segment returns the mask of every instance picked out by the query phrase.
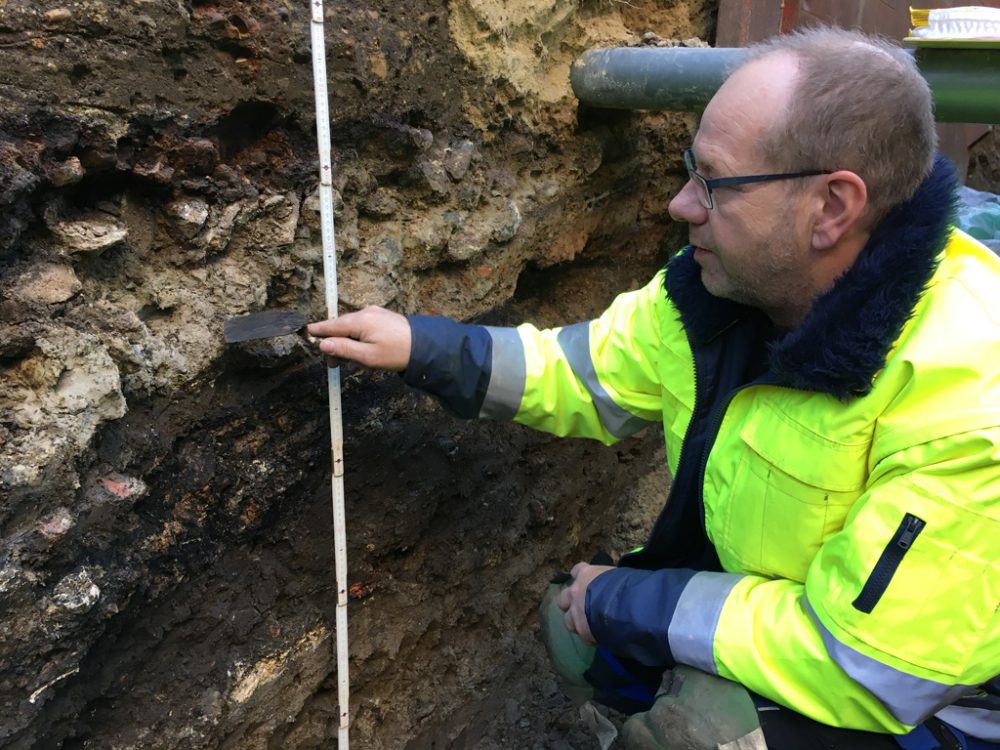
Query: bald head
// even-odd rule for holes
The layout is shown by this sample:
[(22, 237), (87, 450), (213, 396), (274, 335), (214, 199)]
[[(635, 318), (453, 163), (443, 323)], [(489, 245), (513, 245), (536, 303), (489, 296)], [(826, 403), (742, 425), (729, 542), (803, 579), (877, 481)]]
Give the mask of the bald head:
[[(705, 109), (698, 132), (727, 153), (735, 154), (747, 150), (746, 144), (759, 144), (762, 140), (769, 139), (775, 127), (781, 125), (795, 91), (799, 65), (793, 54), (776, 53), (752, 61), (737, 69), (724, 83)], [(740, 164), (740, 169), (766, 166), (766, 155), (755, 152), (761, 155), (760, 164)]]
[(776, 107), (773, 99), (766, 100), (773, 106), (758, 146), (762, 155), (776, 170), (824, 169), (853, 171), (863, 179), (868, 189), (868, 219), (871, 224), (881, 220), (892, 208), (910, 198), (931, 170), (937, 143), (930, 92), (911, 55), (892, 43), (854, 31), (829, 28), (817, 28), (775, 37), (751, 48), (749, 60), (732, 74), (726, 84), (745, 85), (761, 67), (774, 73), (771, 85), (779, 88), (784, 106)]

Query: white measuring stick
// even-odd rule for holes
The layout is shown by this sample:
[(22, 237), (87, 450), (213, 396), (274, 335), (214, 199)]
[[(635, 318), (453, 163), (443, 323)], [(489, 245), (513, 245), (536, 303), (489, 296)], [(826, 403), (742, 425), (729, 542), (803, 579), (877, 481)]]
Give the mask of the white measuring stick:
[[(346, 523), (343, 482), (343, 437), (340, 372), (339, 367), (328, 367), (328, 381), (331, 435), (332, 483), (336, 582), (337, 586), (336, 631), (339, 717), (338, 750), (349, 750), (349, 672), (348, 659)], [(322, 0), (312, 0), (311, 39), (320, 174), (319, 195), (327, 314), (330, 319), (337, 317), (338, 295), (337, 286), (331, 151), (323, 5)]]

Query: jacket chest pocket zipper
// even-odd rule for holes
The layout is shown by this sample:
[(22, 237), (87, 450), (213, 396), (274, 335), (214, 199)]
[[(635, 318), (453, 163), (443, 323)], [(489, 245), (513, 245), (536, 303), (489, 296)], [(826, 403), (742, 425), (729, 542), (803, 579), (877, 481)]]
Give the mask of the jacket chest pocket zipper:
[(915, 515), (907, 513), (890, 541), (883, 551), (860, 593), (852, 604), (857, 610), (870, 614), (886, 590), (892, 578), (914, 541), (927, 523)]

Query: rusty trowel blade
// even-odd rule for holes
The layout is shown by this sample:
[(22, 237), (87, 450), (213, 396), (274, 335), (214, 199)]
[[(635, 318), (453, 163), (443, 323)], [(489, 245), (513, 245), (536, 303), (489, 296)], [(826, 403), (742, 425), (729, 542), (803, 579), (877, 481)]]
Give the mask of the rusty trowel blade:
[(306, 317), (299, 312), (287, 310), (269, 310), (231, 318), (224, 322), (224, 338), (227, 344), (251, 340), (270, 338), (295, 333), (306, 325), (307, 321)]

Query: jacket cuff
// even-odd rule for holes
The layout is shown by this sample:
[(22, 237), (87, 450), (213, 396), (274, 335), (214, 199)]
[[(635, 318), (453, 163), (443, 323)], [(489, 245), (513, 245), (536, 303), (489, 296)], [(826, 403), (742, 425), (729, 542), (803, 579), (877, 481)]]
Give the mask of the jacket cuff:
[(459, 417), (473, 418), (479, 415), (490, 380), (492, 361), (492, 340), (486, 328), (476, 325), (462, 324), (444, 317), (408, 315), (411, 331), (411, 353), (406, 369), (402, 374), (404, 382), (437, 397), (444, 406)]
[(585, 610), (591, 631), (598, 643), (616, 654), (650, 665), (673, 666), (679, 662), (712, 674), (718, 674), (714, 653), (715, 637), (723, 607), (731, 591), (744, 576), (739, 574), (697, 571), (686, 569), (664, 569), (652, 571), (618, 567), (594, 579), (588, 588)]
[(649, 666), (673, 667), (676, 662), (670, 647), (668, 632), (681, 593), (696, 571), (681, 569), (668, 569), (653, 571), (628, 568), (616, 568), (597, 577), (589, 585), (586, 596), (585, 611), (592, 634), (597, 642), (617, 655), (632, 659)]

